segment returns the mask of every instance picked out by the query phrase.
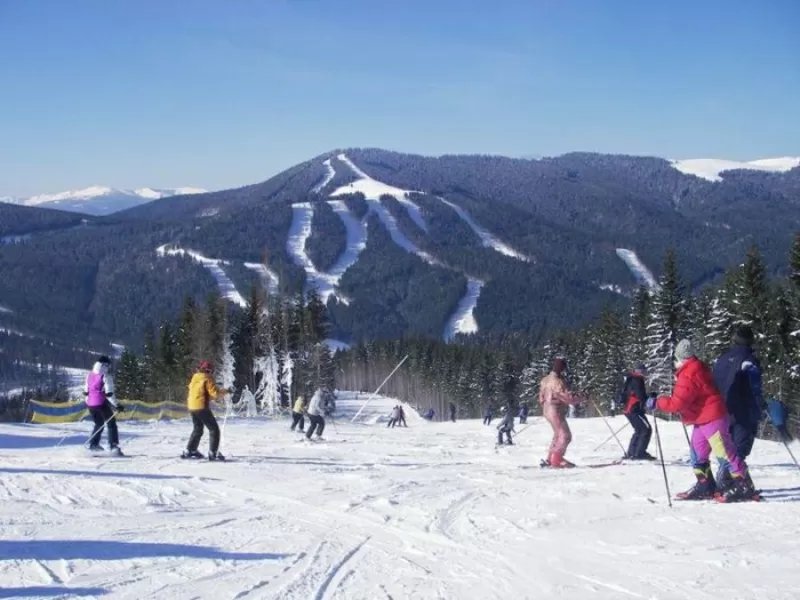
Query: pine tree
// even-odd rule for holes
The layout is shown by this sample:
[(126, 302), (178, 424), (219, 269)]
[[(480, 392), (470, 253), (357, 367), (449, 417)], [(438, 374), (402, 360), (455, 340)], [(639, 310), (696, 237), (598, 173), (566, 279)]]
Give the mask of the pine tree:
[(196, 338), (198, 334), (197, 327), (199, 316), (199, 310), (194, 300), (191, 296), (187, 296), (184, 301), (176, 335), (176, 358), (178, 365), (178, 371), (183, 380), (188, 381), (191, 375), (199, 362), (199, 358), (195, 353), (197, 345)]
[(145, 332), (144, 339), (144, 346), (143, 355), (141, 363), (141, 370), (143, 382), (145, 389), (145, 401), (156, 402), (161, 400), (161, 396), (159, 388), (159, 368), (158, 349), (153, 330), (148, 328)]
[(714, 315), (714, 303), (715, 297), (710, 289), (706, 289), (697, 296), (692, 305), (689, 319), (691, 335), (698, 357), (707, 362), (712, 361), (718, 356), (709, 352), (709, 343), (711, 339), (712, 327), (712, 318)]
[(647, 287), (641, 285), (634, 295), (628, 321), (624, 350), (625, 362), (629, 369), (640, 363), (646, 361), (648, 348), (647, 341), (648, 327), (650, 315), (651, 293)]
[(790, 385), (790, 376), (793, 366), (793, 358), (795, 343), (792, 334), (794, 322), (789, 297), (790, 293), (789, 289), (783, 285), (777, 284), (772, 292), (767, 319), (767, 328), (761, 346), (761, 358), (765, 392), (776, 395), (782, 395), (786, 392), (794, 391)]
[(139, 358), (126, 349), (122, 354), (117, 364), (115, 371), (115, 394), (119, 400), (143, 400), (145, 396), (145, 383)]
[(672, 389), (674, 365), (674, 350), (679, 340), (687, 333), (684, 288), (680, 278), (676, 258), (673, 250), (669, 250), (666, 255), (659, 283), (660, 288), (652, 299), (651, 314), (647, 336), (649, 377), (651, 385), (656, 389), (665, 390)]
[(744, 325), (751, 326), (756, 336), (756, 347), (759, 347), (759, 341), (763, 336), (765, 331), (769, 302), (766, 268), (757, 247), (751, 247), (748, 251), (744, 263), (737, 272), (735, 294), (733, 299), (734, 309), (734, 326)]

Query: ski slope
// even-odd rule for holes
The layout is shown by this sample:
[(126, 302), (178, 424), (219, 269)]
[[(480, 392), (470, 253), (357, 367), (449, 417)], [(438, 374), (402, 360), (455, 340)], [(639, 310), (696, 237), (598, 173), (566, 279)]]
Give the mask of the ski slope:
[(261, 279), (264, 286), (270, 294), (279, 294), (279, 279), (276, 273), (261, 263), (256, 263), (244, 262), (244, 267), (254, 271), (258, 274)]
[(223, 270), (222, 266), (229, 263), (223, 260), (208, 258), (201, 254), (195, 251), (182, 249), (176, 246), (167, 244), (158, 247), (156, 250), (157, 256), (188, 256), (209, 270), (219, 286), (222, 297), (235, 304), (243, 308), (247, 307), (247, 303), (243, 296), (239, 293), (234, 284)]
[(323, 164), (326, 168), (326, 173), (322, 181), (317, 185), (312, 188), (312, 193), (317, 194), (321, 192), (332, 180), (335, 176), (335, 170), (331, 163), (331, 159), (328, 159), (323, 162)]
[[(225, 464), (181, 461), (177, 457), (191, 429), (189, 421), (121, 423), (122, 441), (131, 458), (90, 457), (81, 449), (89, 424), (41, 426), (0, 424), (0, 597), (152, 599), (376, 599), (385, 598), (617, 600), (623, 598), (670, 600), (729, 598), (783, 600), (796, 598), (800, 549), (796, 539), (800, 507), (800, 475), (782, 445), (757, 440), (751, 461), (754, 480), (769, 500), (759, 504), (676, 503), (668, 508), (660, 466), (648, 463), (563, 471), (543, 470), (537, 466), (551, 437), (549, 427), (536, 418), (519, 434), (514, 447), (494, 450), (495, 429), (473, 421), (427, 423), (407, 408), (408, 429), (384, 427), (395, 400), (380, 398), (372, 402), (353, 425), (348, 420), (370, 394), (348, 395), (337, 403), (344, 416), (326, 428), (327, 443), (308, 445), (288, 430), (288, 420), (230, 418), (225, 426), (221, 448), (236, 460)], [(613, 441), (593, 451), (609, 434), (601, 419), (571, 420), (574, 437), (568, 456), (580, 465), (605, 462), (621, 454)], [(688, 487), (693, 479), (680, 424), (660, 423), (672, 493)], [(619, 428), (625, 420), (617, 416), (610, 424)]]
[(340, 154), (336, 157), (349, 167), (358, 178), (355, 182), (342, 187), (331, 195), (345, 193), (362, 193), (368, 201), (379, 203), (381, 196), (387, 195), (393, 197), (404, 206), (410, 217), (421, 230), (428, 232), (428, 227), (421, 213), (420, 207), (408, 197), (409, 194), (418, 192), (400, 189), (371, 178), (344, 154)]
[(461, 299), (454, 313), (447, 323), (443, 337), (444, 341), (450, 341), (454, 338), (456, 334), (469, 334), (478, 332), (478, 325), (473, 313), (478, 301), (482, 287), (484, 282), (473, 278), (469, 278), (467, 284), (467, 290), (465, 294)]
[(627, 265), (629, 269), (636, 279), (638, 283), (645, 285), (652, 291), (659, 289), (659, 285), (652, 273), (639, 258), (635, 252), (631, 250), (617, 247), (616, 252), (617, 256)]
[(439, 200), (453, 209), (458, 215), (479, 237), (484, 247), (490, 248), (504, 255), (526, 262), (530, 262), (530, 258), (515, 250), (497, 238), (487, 230), (479, 226), (464, 209), (453, 203), (439, 197)]

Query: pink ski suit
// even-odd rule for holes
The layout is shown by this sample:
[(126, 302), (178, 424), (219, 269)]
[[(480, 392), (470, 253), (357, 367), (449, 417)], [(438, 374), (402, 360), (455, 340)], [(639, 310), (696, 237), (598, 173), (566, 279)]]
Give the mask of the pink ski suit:
[(569, 404), (577, 404), (580, 400), (569, 391), (566, 383), (563, 378), (553, 371), (542, 380), (540, 386), (539, 401), (543, 410), (543, 415), (553, 428), (554, 436), (549, 448), (548, 461), (553, 467), (562, 464), (564, 455), (572, 437), (566, 418)]

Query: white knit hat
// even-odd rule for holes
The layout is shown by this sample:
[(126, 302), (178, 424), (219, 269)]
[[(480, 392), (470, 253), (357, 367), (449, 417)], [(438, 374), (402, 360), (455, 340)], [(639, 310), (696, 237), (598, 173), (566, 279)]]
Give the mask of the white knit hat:
[(676, 347), (674, 355), (677, 362), (682, 362), (686, 360), (691, 357), (695, 357), (695, 352), (692, 343), (689, 339), (681, 339)]

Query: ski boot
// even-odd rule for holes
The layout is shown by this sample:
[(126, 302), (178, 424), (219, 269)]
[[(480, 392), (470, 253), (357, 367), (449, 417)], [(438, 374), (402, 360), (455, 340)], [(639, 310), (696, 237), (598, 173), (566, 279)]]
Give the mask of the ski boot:
[(551, 468), (574, 468), (575, 464), (570, 462), (565, 459), (562, 454), (557, 453), (553, 452), (548, 458), (548, 463)]
[(225, 460), (225, 456), (220, 452), (209, 452), (208, 456), (208, 460), (211, 461), (223, 461)]
[(695, 473), (697, 480), (696, 484), (686, 492), (682, 492), (676, 495), (676, 499), (683, 500), (705, 500), (714, 498), (717, 492), (717, 487), (713, 476), (709, 467), (705, 467), (695, 468)]
[(715, 497), (717, 501), (723, 503), (727, 503), (747, 501), (760, 501), (760, 496), (754, 488), (751, 480), (746, 476), (732, 476), (730, 484)]
[(181, 459), (201, 459), (205, 457), (202, 454), (196, 450), (192, 451), (184, 450), (181, 455)]
[(92, 444), (88, 447), (89, 451), (94, 452), (100, 452), (104, 451), (104, 448), (98, 443), (94, 444)]
[(125, 456), (121, 450), (118, 445), (112, 445), (109, 450), (109, 453), (113, 456), (117, 457), (121, 457)]

